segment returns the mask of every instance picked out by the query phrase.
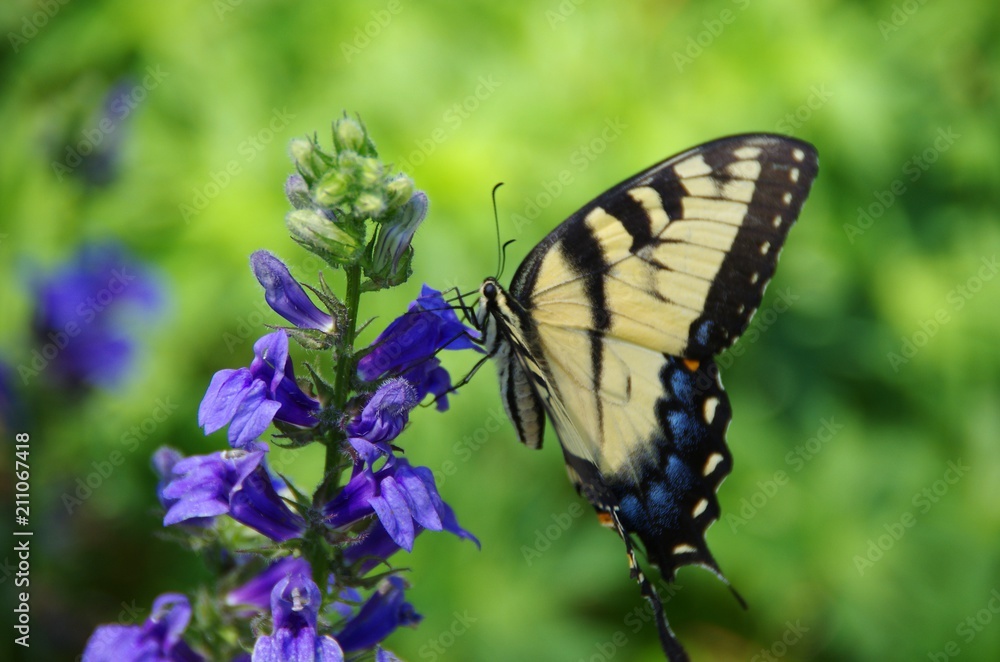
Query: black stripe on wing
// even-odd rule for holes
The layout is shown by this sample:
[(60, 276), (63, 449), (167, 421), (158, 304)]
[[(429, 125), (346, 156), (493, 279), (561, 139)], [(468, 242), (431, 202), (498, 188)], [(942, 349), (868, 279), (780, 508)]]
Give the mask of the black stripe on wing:
[[(691, 324), (689, 342), (685, 355), (696, 357), (709, 357), (731, 346), (745, 330), (761, 302), (765, 290), (775, 271), (780, 251), (791, 227), (798, 218), (818, 171), (818, 158), (815, 149), (807, 143), (787, 138), (767, 140), (763, 139), (750, 142), (745, 147), (761, 149), (761, 154), (755, 158), (761, 166), (747, 211), (731, 248), (723, 262), (708, 294), (701, 316)], [(736, 160), (739, 149), (705, 149), (702, 156), (713, 171), (711, 176), (719, 182), (721, 189), (729, 179), (728, 169)], [(660, 188), (665, 200), (683, 186), (683, 181), (653, 182), (653, 188)]]

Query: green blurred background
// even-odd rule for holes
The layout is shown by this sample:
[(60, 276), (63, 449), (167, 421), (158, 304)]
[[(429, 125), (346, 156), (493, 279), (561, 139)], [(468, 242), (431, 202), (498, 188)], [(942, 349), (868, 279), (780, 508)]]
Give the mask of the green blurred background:
[[(821, 153), (821, 172), (753, 328), (722, 365), (735, 416), (728, 435), (736, 467), (719, 494), (725, 515), (707, 535), (717, 560), (751, 607), (744, 613), (723, 585), (701, 569), (685, 568), (666, 610), (681, 640), (697, 660), (946, 660), (995, 660), (1000, 650), (1000, 530), (1000, 382), (998, 244), (1000, 13), (996, 2), (583, 2), (169, 2), (18, 2), (0, 8), (5, 45), (0, 53), (0, 307), (0, 357), (15, 368), (30, 358), (30, 301), (22, 264), (55, 265), (82, 241), (115, 237), (156, 268), (168, 293), (168, 308), (140, 338), (142, 351), (125, 385), (77, 399), (32, 390), (15, 427), (32, 432), (32, 660), (74, 659), (97, 623), (144, 618), (157, 593), (193, 589), (210, 578), (198, 558), (162, 538), (149, 454), (164, 442), (195, 454), (223, 448), (222, 432), (206, 439), (196, 425), (197, 406), (214, 371), (247, 364), (263, 323), (277, 323), (248, 268), (248, 253), (265, 247), (287, 260), (298, 277), (313, 282), (318, 268), (284, 231), (288, 140), (317, 131), (326, 142), (329, 122), (344, 110), (361, 113), (385, 160), (402, 164), (431, 199), (431, 214), (417, 236), (413, 279), (403, 287), (365, 299), (365, 314), (379, 317), (361, 340), (368, 341), (417, 294), (420, 282), (471, 289), (496, 269), (490, 188), (498, 181), (501, 230), (516, 262), (559, 221), (605, 188), (670, 154), (724, 134), (774, 130), (812, 141)], [(655, 660), (660, 656), (654, 628), (636, 623), (643, 606), (616, 537), (598, 525), (568, 484), (554, 436), (540, 453), (521, 448), (503, 417), (490, 367), (454, 398), (451, 412), (418, 409), (402, 442), (411, 460), (438, 471), (441, 492), (483, 544), (482, 552), (450, 536), (425, 534), (409, 559), (412, 603), (426, 617), (420, 628), (395, 633), (387, 645), (408, 660)], [(119, 132), (122, 162), (118, 178), (104, 187), (87, 186), (52, 167), (96, 128), (105, 94), (121, 80), (132, 81), (135, 104)], [(71, 514), (61, 498), (118, 448), (131, 427), (146, 425), (141, 445)], [(305, 487), (318, 480), (319, 453), (305, 451), (290, 473)], [(447, 355), (452, 376), (464, 375), (473, 357)], [(10, 552), (4, 552), (3, 599), (11, 597)], [(13, 509), (9, 471), (4, 472), (4, 513)], [(150, 423), (162, 402), (176, 408), (165, 420)]]

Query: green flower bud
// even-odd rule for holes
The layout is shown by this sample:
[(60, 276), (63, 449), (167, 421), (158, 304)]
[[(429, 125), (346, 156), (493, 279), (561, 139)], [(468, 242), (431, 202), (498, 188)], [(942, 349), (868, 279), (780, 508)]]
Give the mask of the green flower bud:
[(290, 153), (293, 161), (298, 171), (308, 183), (313, 183), (321, 174), (326, 169), (322, 159), (320, 156), (318, 147), (313, 141), (305, 139), (293, 139), (290, 144)]
[(404, 174), (399, 174), (389, 181), (386, 186), (386, 190), (388, 197), (388, 204), (390, 211), (397, 210), (409, 201), (413, 197), (415, 190), (415, 186), (413, 180), (408, 176)]
[(367, 217), (375, 220), (386, 210), (386, 202), (383, 196), (375, 193), (362, 193), (357, 199), (354, 205), (355, 213), (361, 217)]
[(361, 151), (366, 142), (366, 132), (364, 127), (357, 121), (351, 118), (345, 117), (335, 122), (333, 128), (333, 133), (334, 143), (338, 152), (349, 150), (355, 152)]
[(327, 258), (333, 258), (340, 264), (348, 263), (358, 256), (363, 237), (355, 237), (345, 226), (335, 223), (318, 211), (309, 209), (290, 211), (286, 216), (286, 224), (293, 237), (311, 251)]
[(353, 182), (351, 178), (345, 173), (336, 171), (331, 171), (326, 173), (316, 185), (313, 193), (313, 197), (318, 204), (327, 207), (333, 207), (340, 203), (349, 195)]
[(371, 189), (381, 183), (383, 172), (383, 167), (380, 161), (374, 158), (362, 158), (359, 162), (360, 169), (359, 172), (359, 182), (362, 187), (366, 189)]

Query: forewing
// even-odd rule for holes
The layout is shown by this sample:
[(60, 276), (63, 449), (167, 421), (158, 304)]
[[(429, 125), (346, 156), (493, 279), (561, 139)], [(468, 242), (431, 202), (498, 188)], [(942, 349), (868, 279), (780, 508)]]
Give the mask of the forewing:
[(730, 346), (745, 329), (762, 298), (791, 225), (795, 222), (819, 168), (815, 150), (807, 143), (780, 136), (757, 134), (720, 139), (679, 154), (610, 189), (567, 219), (533, 250), (515, 275), (510, 293), (527, 308), (538, 326), (547, 324), (591, 331), (676, 356), (707, 358)]

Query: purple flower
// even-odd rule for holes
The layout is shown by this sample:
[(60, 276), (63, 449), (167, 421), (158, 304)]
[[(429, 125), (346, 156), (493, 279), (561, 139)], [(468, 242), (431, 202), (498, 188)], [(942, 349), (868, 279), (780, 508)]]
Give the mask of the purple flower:
[(460, 527), (451, 508), (442, 500), (436, 488), (432, 473), (425, 467), (413, 467), (403, 458), (391, 456), (385, 465), (374, 472), (360, 463), (355, 465), (352, 477), (342, 490), (324, 509), (328, 524), (335, 528), (346, 526), (372, 515), (376, 515), (390, 538), (401, 548), (411, 551), (419, 527), (437, 531), (445, 530), (478, 543), (474, 536)]
[(255, 645), (252, 658), (253, 662), (342, 662), (344, 658), (343, 651), (337, 641), (328, 636), (319, 636), (316, 631), (317, 616), (321, 603), (321, 595), (317, 586), (305, 575), (297, 574), (286, 577), (276, 584), (271, 594), (271, 606), (274, 629), (271, 635), (259, 637)]
[[(39, 348), (35, 350), (57, 381), (70, 386), (90, 385), (113, 386), (120, 382), (132, 361), (134, 349), (132, 340), (124, 330), (131, 326), (129, 316), (147, 321), (161, 304), (159, 286), (120, 245), (108, 243), (82, 247), (73, 260), (47, 277), (33, 275), (31, 285), (36, 305), (33, 323), (33, 332)], [(22, 374), (22, 380), (34, 376), (33, 372)]]
[[(180, 499), (164, 496), (164, 489), (178, 475), (174, 473), (174, 468), (180, 461), (184, 459), (182, 454), (174, 448), (167, 446), (162, 446), (154, 452), (151, 462), (155, 471), (159, 477), (157, 488), (157, 495), (160, 502), (165, 511), (169, 511)], [(187, 525), (198, 526), (208, 526), (214, 521), (212, 516), (206, 517), (189, 517), (184, 520)]]
[[(375, 519), (354, 543), (344, 548), (343, 553), (344, 561), (349, 565), (360, 564), (356, 570), (359, 576), (363, 576), (394, 554), (402, 549), (386, 531), (380, 520)], [(418, 524), (413, 528), (415, 537), (423, 531), (423, 527)]]
[[(392, 322), (372, 344), (374, 349), (358, 362), (358, 373), (363, 380), (372, 381), (383, 375), (400, 376), (413, 383), (421, 399), (430, 392), (442, 397), (450, 387), (450, 377), (434, 356), (441, 349), (466, 349), (483, 350), (471, 339), (480, 337), (478, 332), (461, 323), (453, 309), (445, 302), (441, 293), (424, 284), (420, 297), (410, 304), (407, 312)], [(446, 398), (440, 397), (437, 407), (442, 411), (447, 408)]]
[(284, 263), (268, 251), (258, 250), (251, 255), (251, 266), (256, 277), (265, 290), (265, 299), (272, 309), (295, 326), (305, 329), (314, 329), (328, 333), (335, 327), (332, 317), (318, 308), (311, 300), (302, 287), (292, 276)]
[(381, 642), (399, 626), (415, 626), (423, 619), (404, 598), (405, 581), (397, 577), (388, 577), (380, 583), (377, 591), (362, 607), (357, 615), (344, 626), (337, 638), (345, 653), (372, 648)]
[(173, 502), (164, 519), (164, 525), (168, 526), (192, 519), (228, 514), (234, 519), (277, 541), (282, 541), (299, 536), (306, 529), (304, 520), (290, 510), (278, 494), (265, 468), (261, 465), (264, 455), (263, 451), (230, 450), (201, 456), (192, 456), (179, 461), (172, 467), (173, 478), (162, 490), (162, 498)]
[(89, 639), (82, 658), (83, 662), (141, 662), (158, 661), (197, 662), (205, 659), (188, 647), (181, 637), (191, 617), (191, 607), (187, 598), (181, 594), (168, 593), (160, 596), (154, 601), (151, 615), (142, 626), (107, 625), (99, 626)]
[(271, 477), (263, 467), (258, 467), (243, 483), (240, 489), (231, 494), (229, 515), (236, 520), (279, 542), (300, 536), (306, 528), (306, 523), (301, 516), (291, 511), (275, 489)]
[(288, 338), (286, 332), (280, 329), (259, 339), (254, 346), (255, 357), (249, 368), (219, 370), (214, 376), (199, 408), (199, 423), (208, 435), (229, 424), (228, 440), (234, 448), (263, 449), (265, 445), (254, 442), (274, 420), (309, 428), (317, 423), (315, 416), (319, 409), (319, 403), (301, 390), (295, 380), (292, 363), (288, 353)]
[(367, 402), (362, 412), (347, 425), (346, 430), (351, 445), (371, 466), (380, 455), (388, 455), (391, 451), (389, 443), (398, 436), (407, 423), (409, 413), (419, 402), (418, 395), (411, 383), (404, 379), (397, 378), (384, 381)]
[(285, 557), (273, 563), (256, 576), (240, 586), (228, 592), (225, 597), (225, 603), (230, 606), (246, 606), (253, 607), (259, 610), (266, 610), (270, 604), (271, 596), (274, 587), (282, 580), (293, 575), (299, 575), (307, 577), (311, 575), (311, 568), (308, 562), (300, 557)]

